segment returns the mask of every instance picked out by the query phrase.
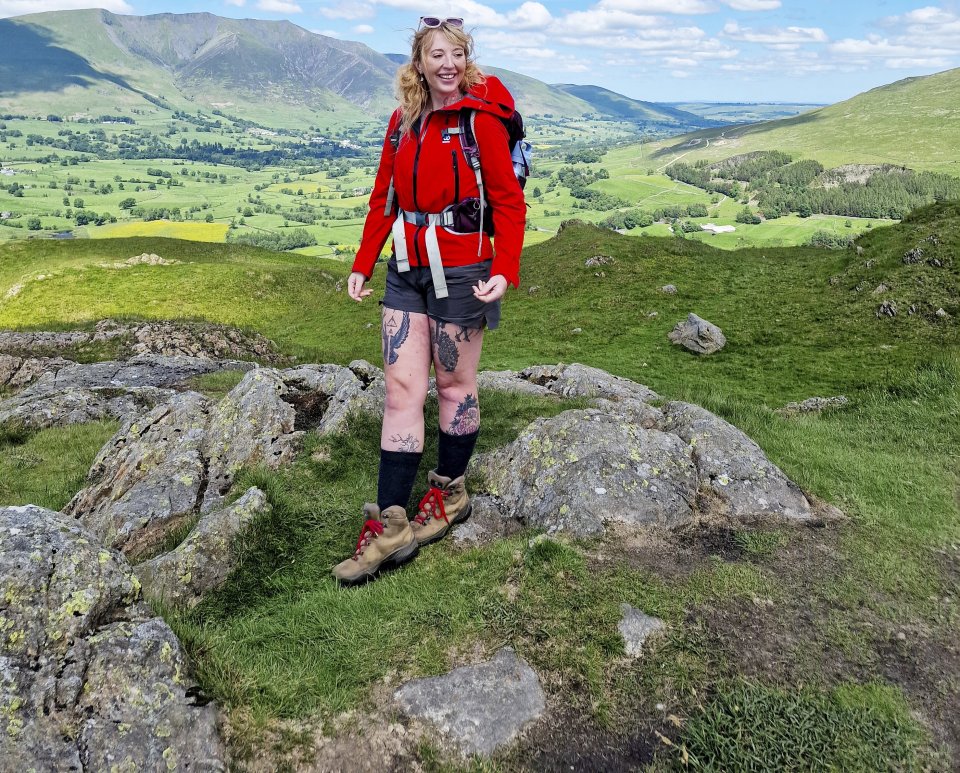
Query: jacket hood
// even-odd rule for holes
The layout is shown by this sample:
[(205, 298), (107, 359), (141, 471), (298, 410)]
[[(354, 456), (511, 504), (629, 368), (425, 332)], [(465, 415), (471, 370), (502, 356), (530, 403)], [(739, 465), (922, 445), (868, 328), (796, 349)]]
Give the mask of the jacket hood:
[(515, 102), (513, 96), (498, 77), (486, 74), (484, 81), (475, 86), (459, 101), (446, 107), (447, 110), (455, 110), (463, 108), (470, 108), (490, 113), (499, 118), (508, 119), (515, 112)]

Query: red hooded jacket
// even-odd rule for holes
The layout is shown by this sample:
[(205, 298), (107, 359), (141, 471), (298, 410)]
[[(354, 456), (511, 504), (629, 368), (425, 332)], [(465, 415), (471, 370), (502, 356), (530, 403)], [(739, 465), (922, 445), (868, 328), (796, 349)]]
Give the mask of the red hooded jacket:
[[(384, 210), (391, 176), (395, 186), (395, 199), (400, 209), (410, 212), (439, 213), (447, 206), (478, 194), (475, 174), (463, 154), (458, 135), (445, 131), (458, 126), (458, 113), (461, 108), (475, 109), (475, 131), (487, 204), (492, 209), (496, 250), (485, 233), (478, 257), (478, 233), (459, 233), (446, 228), (437, 228), (437, 235), (444, 266), (466, 265), (493, 258), (491, 275), (501, 274), (515, 287), (519, 285), (519, 259), (523, 244), (526, 210), (523, 194), (513, 168), (506, 129), (499, 118), (510, 118), (514, 109), (514, 100), (504, 85), (495, 76), (486, 76), (484, 82), (470, 90), (471, 95), (440, 110), (427, 113), (420, 123), (418, 134), (411, 130), (402, 136), (396, 151), (389, 139), (402, 120), (399, 108), (391, 115), (360, 244), (352, 269), (370, 277), (397, 215), (385, 215)], [(405, 222), (408, 254), (411, 266), (428, 266), (424, 227)]]

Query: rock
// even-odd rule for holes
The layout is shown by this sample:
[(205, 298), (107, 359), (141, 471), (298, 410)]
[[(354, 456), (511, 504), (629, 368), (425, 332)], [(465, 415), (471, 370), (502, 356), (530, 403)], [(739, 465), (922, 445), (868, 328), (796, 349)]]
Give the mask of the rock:
[(169, 626), (138, 603), (139, 585), (122, 555), (98, 546), (95, 537), (76, 522), (60, 514), (31, 505), (0, 508), (0, 586), (3, 600), (4, 644), (0, 660), (0, 758), (4, 770), (161, 770), (173, 763), (186, 770), (225, 771), (225, 751), (216, 729), (216, 708), (197, 704), (184, 653)]
[(576, 327), (571, 330), (571, 334), (577, 335), (582, 334), (583, 330), (579, 327)]
[(498, 498), (480, 494), (471, 498), (472, 512), (467, 521), (455, 526), (451, 532), (455, 543), (481, 545), (490, 543), (495, 540), (510, 536), (520, 531), (522, 527), (517, 520), (501, 510)]
[(67, 366), (76, 364), (71, 361), (58, 357), (49, 358), (45, 357), (29, 357), (21, 360), (16, 372), (11, 374), (7, 381), (7, 386), (13, 389), (20, 389), (38, 380), (48, 372), (55, 373)]
[(524, 727), (541, 716), (545, 709), (545, 696), (536, 673), (509, 648), (503, 648), (488, 662), (456, 669), (447, 675), (411, 681), (396, 691), (395, 697), (405, 714), (432, 724), (441, 735), (453, 742), (464, 755), (477, 754), (487, 756), (516, 738)]
[(893, 317), (897, 316), (898, 310), (897, 304), (891, 300), (885, 300), (878, 308), (876, 312), (877, 319), (886, 316)]
[(354, 412), (362, 412), (382, 417), (385, 388), (382, 371), (365, 361), (359, 360), (354, 362), (347, 368), (335, 365), (307, 365), (282, 371), (280, 375), (288, 389), (287, 399), (296, 407), (296, 430), (315, 430), (320, 434), (332, 434), (342, 431), (346, 428), (349, 415)]
[(44, 391), (39, 394), (21, 393), (0, 402), (0, 425), (11, 425), (20, 426), (30, 429), (40, 429), (56, 426), (67, 426), (101, 420), (110, 417), (109, 400), (90, 390), (69, 387), (62, 390), (52, 390)]
[(916, 264), (922, 262), (924, 253), (924, 251), (921, 247), (917, 247), (905, 253), (902, 260), (904, 264)]
[(546, 387), (526, 379), (522, 375), (512, 371), (482, 371), (477, 374), (478, 387), (482, 390), (502, 391), (523, 393), (541, 397), (548, 397), (557, 398), (556, 394)]
[(43, 377), (34, 386), (37, 390), (63, 387), (129, 389), (146, 386), (164, 388), (182, 385), (191, 378), (208, 373), (233, 370), (248, 371), (256, 366), (250, 362), (231, 360), (214, 361), (206, 358), (181, 356), (167, 356), (151, 354), (141, 354), (124, 361), (112, 361), (89, 364), (73, 364)]
[(540, 287), (536, 285), (533, 285), (528, 288), (528, 295), (536, 294), (540, 291)]
[(137, 565), (135, 571), (143, 586), (145, 596), (176, 607), (193, 607), (209, 592), (219, 587), (236, 566), (234, 547), (236, 538), (253, 519), (270, 511), (270, 506), (264, 493), (258, 488), (249, 488), (242, 497), (229, 506), (204, 514), (186, 539), (174, 550)]
[(678, 291), (676, 286), (672, 284), (667, 284), (659, 288), (660, 292), (667, 294), (676, 294)]
[(267, 368), (256, 368), (248, 373), (212, 410), (202, 448), (204, 457), (208, 460), (207, 476), (209, 480), (202, 498), (201, 512), (207, 512), (219, 506), (232, 485), (235, 474), (244, 466), (263, 465), (272, 469), (292, 460), (301, 432), (295, 432), (296, 411), (284, 398), (289, 391), (277, 371)]
[(531, 382), (545, 387), (554, 393), (562, 397), (603, 398), (613, 401), (632, 399), (644, 402), (660, 399), (658, 395), (647, 387), (590, 366), (576, 364), (549, 366), (544, 365), (528, 367), (519, 373), (521, 377)]
[(941, 307), (936, 310), (935, 316), (941, 319), (946, 319), (951, 316)]
[(0, 353), (0, 387), (7, 386), (9, 382), (19, 370), (23, 361), (21, 358)]
[(567, 411), (549, 419), (538, 419), (528, 426), (513, 443), (490, 454), (481, 468), (490, 493), (498, 497), (504, 509), (527, 524), (551, 530), (563, 530), (579, 536), (601, 533), (606, 522), (617, 521), (638, 525), (676, 526), (691, 521), (697, 488), (697, 476), (688, 445), (675, 435), (643, 428), (619, 414), (590, 409)]
[(193, 392), (179, 394), (142, 417), (128, 421), (100, 451), (88, 474), (89, 485), (74, 496), (63, 512), (77, 518), (96, 535), (98, 540), (135, 558), (156, 548), (167, 534), (193, 515), (206, 487), (207, 478), (202, 446), (210, 408), (209, 399)]
[(873, 295), (879, 295), (890, 291), (891, 288), (885, 283), (880, 283), (872, 292)]
[(700, 485), (712, 493), (718, 513), (739, 521), (752, 521), (772, 518), (789, 521), (810, 520), (813, 516), (811, 505), (800, 490), (781, 470), (768, 460), (761, 449), (739, 429), (701, 407), (681, 402), (669, 402), (662, 409), (668, 421), (667, 428), (688, 443), (700, 478)]
[(585, 267), (590, 268), (595, 268), (600, 266), (612, 264), (616, 262), (615, 257), (604, 255), (595, 255), (585, 261)]
[(668, 335), (669, 340), (697, 354), (711, 354), (723, 348), (726, 343), (726, 339), (720, 328), (694, 314), (690, 313), (685, 321), (678, 322), (674, 328)]
[(831, 410), (843, 407), (849, 402), (847, 397), (842, 395), (830, 397), (811, 397), (799, 402), (790, 402), (776, 412), (787, 416), (799, 413), (820, 413), (827, 410)]
[(620, 606), (623, 616), (617, 627), (623, 637), (626, 654), (631, 657), (638, 657), (642, 652), (643, 645), (650, 636), (664, 628), (664, 624), (662, 620), (647, 615), (628, 604), (624, 603)]

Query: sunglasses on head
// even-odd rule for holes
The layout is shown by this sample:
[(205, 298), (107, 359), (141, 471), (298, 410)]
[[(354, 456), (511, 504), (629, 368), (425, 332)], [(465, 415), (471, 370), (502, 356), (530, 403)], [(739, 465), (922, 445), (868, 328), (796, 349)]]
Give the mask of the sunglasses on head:
[(419, 21), (418, 30), (423, 27), (432, 28), (437, 28), (444, 24), (453, 27), (462, 28), (464, 20), (458, 17), (443, 18), (428, 16), (422, 16)]

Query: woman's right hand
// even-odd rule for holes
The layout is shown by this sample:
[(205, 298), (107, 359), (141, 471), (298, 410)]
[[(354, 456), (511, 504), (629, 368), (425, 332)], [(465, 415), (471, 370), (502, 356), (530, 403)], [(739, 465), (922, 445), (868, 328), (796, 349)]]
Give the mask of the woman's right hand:
[(360, 302), (372, 293), (371, 289), (365, 288), (366, 278), (364, 274), (360, 272), (353, 272), (349, 275), (347, 290), (349, 297), (358, 302)]

